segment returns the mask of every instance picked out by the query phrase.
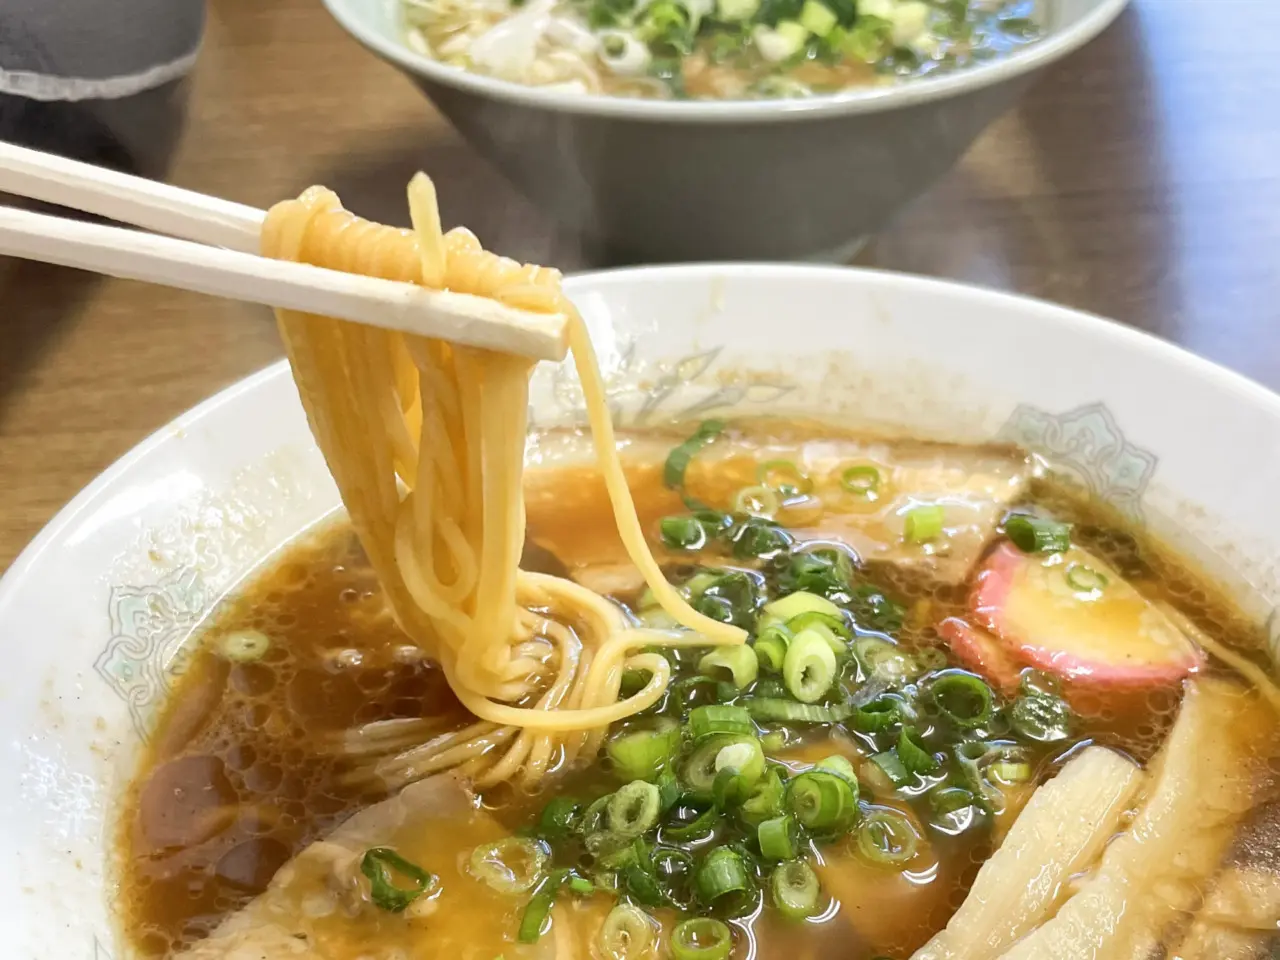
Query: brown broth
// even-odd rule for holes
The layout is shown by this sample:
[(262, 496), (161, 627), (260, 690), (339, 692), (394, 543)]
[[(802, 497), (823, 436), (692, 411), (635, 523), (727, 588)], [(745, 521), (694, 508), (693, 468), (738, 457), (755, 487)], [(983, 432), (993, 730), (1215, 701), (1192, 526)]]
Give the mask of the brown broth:
[[(250, 582), (207, 633), (163, 714), (127, 800), (119, 831), (123, 927), (142, 955), (163, 956), (198, 939), (261, 891), (280, 865), (354, 811), (381, 798), (380, 793), (349, 784), (334, 741), (351, 726), (396, 717), (438, 716), (446, 729), (468, 721), (438, 669), (422, 659), (384, 610), (376, 584), (350, 529), (334, 525), (299, 542)], [(947, 922), (992, 847), (992, 835), (979, 831), (955, 837), (934, 834), (904, 874), (869, 866), (840, 845), (824, 852), (823, 887), (837, 899), (821, 917), (797, 927), (767, 913), (752, 926), (758, 956), (792, 958), (906, 956)], [(422, 848), (456, 908), (438, 912), (430, 956), (445, 955), (452, 943), (460, 957), (535, 956), (510, 942), (519, 908), (481, 892), (460, 864), (486, 831), (516, 829), (546, 802), (546, 795), (513, 797), (508, 789), (486, 798), (494, 820), (404, 841), (406, 853)], [(1215, 637), (1258, 655), (1259, 633), (1172, 557), (1050, 481), (1033, 481), (1025, 499), (1076, 523), (1075, 540), (1102, 556), (1147, 594), (1170, 600)], [(529, 539), (570, 569), (617, 561), (623, 556), (602, 482), (590, 465), (533, 470), (527, 477)], [(762, 422), (736, 424), (732, 440), (763, 452), (697, 460), (688, 475), (689, 490), (709, 503), (723, 505), (775, 451), (846, 436), (827, 426)], [(1159, 745), (1176, 711), (1176, 697), (1167, 691), (1119, 704), (1100, 701), (1077, 738), (1109, 744), (1146, 763)], [(906, 602), (910, 612), (899, 639), (908, 647), (938, 647), (935, 623), (963, 612), (968, 585), (941, 586), (884, 564), (868, 568), (872, 576)], [(688, 435), (688, 427), (660, 430), (636, 439), (625, 469), (646, 531), (681, 501), (662, 485), (662, 460), (653, 456)], [(261, 661), (237, 664), (218, 652), (225, 637), (241, 630), (260, 630), (272, 639)], [(812, 760), (851, 746), (825, 737), (798, 740), (781, 759)], [(595, 769), (571, 774), (552, 789), (574, 791), (597, 788), (605, 774)], [(1047, 749), (1038, 756), (1037, 780), (1052, 775), (1063, 750)], [(586, 929), (598, 924), (599, 897), (575, 908)], [(346, 935), (355, 959), (362, 938), (378, 931), (355, 925)], [(1019, 805), (1013, 802), (994, 832), (999, 837)], [(991, 457), (1016, 456), (1006, 448), (991, 448)], [(890, 796), (873, 796), (875, 803), (899, 803)], [(916, 452), (943, 449), (920, 443)]]

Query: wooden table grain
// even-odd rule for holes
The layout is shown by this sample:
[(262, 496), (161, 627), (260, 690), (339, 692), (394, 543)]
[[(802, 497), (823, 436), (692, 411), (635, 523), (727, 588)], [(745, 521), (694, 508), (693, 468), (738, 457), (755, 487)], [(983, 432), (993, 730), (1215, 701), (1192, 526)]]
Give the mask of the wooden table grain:
[[(1120, 21), (1089, 47), (1047, 72), (1021, 104), (992, 127), (957, 167), (859, 255), (858, 263), (955, 278), (1044, 297), (1117, 319), (1168, 338), (1274, 388), (1280, 388), (1280, 72), (1271, 41), (1280, 34), (1280, 4), (1272, 0), (1136, 0)], [(169, 178), (181, 185), (264, 207), (317, 181), (335, 187), (351, 207), (368, 216), (404, 223), (403, 186), (415, 169), (427, 169), (440, 185), (446, 222), (464, 222), (500, 252), (574, 269), (585, 265), (579, 247), (518, 195), (442, 121), (409, 82), (348, 40), (315, 0), (212, 0), (206, 43), (192, 84), (189, 121)], [(270, 315), (263, 309), (27, 263), (0, 263), (0, 571), (60, 507), (115, 458), (189, 406), (282, 355)]]

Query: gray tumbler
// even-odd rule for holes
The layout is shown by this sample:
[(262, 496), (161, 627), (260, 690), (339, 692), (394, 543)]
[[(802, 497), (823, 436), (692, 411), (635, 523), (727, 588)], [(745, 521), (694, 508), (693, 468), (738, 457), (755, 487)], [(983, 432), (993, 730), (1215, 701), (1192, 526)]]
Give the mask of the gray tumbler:
[(204, 0), (0, 0), (0, 139), (150, 176), (162, 176), (181, 130), (185, 111), (185, 78), (194, 64), (204, 24)]

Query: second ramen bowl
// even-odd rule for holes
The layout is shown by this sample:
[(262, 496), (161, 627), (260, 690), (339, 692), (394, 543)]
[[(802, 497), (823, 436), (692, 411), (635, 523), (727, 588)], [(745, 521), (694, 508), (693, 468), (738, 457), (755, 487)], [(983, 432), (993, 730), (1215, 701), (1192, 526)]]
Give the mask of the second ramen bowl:
[(529, 197), (571, 229), (603, 245), (610, 260), (658, 262), (716, 259), (844, 259), (860, 240), (876, 232), (955, 163), (988, 124), (1013, 103), (1037, 71), (1083, 45), (1114, 20), (1128, 0), (1047, 0), (1047, 37), (1008, 58), (942, 77), (801, 100), (667, 101), (570, 94), (514, 84), (446, 66), (405, 46), (399, 0), (324, 0), (334, 17), (361, 43), (405, 72), (467, 139)]

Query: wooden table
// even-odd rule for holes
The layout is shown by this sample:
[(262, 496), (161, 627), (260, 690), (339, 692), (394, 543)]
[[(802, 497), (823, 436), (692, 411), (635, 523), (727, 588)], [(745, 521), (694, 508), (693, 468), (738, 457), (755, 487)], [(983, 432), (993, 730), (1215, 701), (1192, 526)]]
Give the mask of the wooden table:
[[(1280, 4), (1272, 0), (1139, 0), (1103, 38), (1048, 73), (1018, 108), (992, 127), (963, 162), (858, 258), (860, 263), (962, 279), (1037, 295), (1119, 319), (1167, 337), (1275, 388), (1280, 388), (1280, 70), (1271, 48), (1280, 31)], [(314, 0), (212, 0), (207, 40), (193, 84), (189, 125), (170, 177), (180, 185), (263, 206), (317, 181), (330, 185), (364, 215), (404, 223), (403, 186), (415, 169), (426, 168), (440, 185), (446, 222), (465, 222), (502, 253), (575, 269), (584, 265), (574, 242), (563, 237), (451, 131), (406, 80), (350, 42)], [(189, 406), (282, 354), (270, 316), (262, 309), (30, 264), (0, 264), (0, 571), (71, 496), (135, 443)]]

